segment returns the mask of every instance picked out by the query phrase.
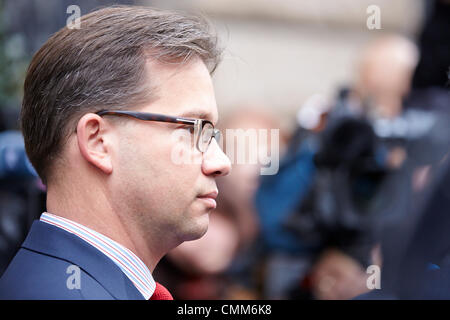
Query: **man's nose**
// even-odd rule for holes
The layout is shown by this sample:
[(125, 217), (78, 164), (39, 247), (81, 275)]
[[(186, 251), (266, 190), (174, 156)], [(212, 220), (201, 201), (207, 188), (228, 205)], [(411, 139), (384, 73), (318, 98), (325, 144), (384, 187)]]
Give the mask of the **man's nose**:
[(228, 175), (231, 170), (231, 164), (230, 160), (220, 147), (215, 139), (213, 138), (207, 150), (203, 155), (202, 168), (203, 173), (208, 176), (212, 176), (216, 177)]

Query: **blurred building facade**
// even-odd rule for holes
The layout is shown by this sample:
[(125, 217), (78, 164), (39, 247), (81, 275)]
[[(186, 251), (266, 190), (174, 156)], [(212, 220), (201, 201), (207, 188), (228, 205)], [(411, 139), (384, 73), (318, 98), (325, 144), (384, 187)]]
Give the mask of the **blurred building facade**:
[[(426, 3), (420, 0), (401, 0), (397, 1), (381, 0), (336, 1), (328, 0), (315, 1), (311, 0), (253, 0), (244, 2), (235, 0), (219, 0), (215, 1), (199, 0), (178, 1), (174, 0), (141, 0), (140, 3), (167, 8), (189, 10), (199, 10), (208, 16), (217, 29), (225, 51), (224, 58), (214, 77), (217, 100), (222, 113), (249, 103), (266, 106), (275, 110), (281, 116), (286, 129), (293, 125), (296, 112), (309, 97), (320, 94), (326, 99), (332, 99), (336, 89), (353, 81), (360, 52), (364, 46), (376, 37), (386, 33), (399, 33), (415, 40), (422, 24)], [(367, 9), (371, 4), (380, 7), (381, 29), (368, 30), (367, 20), (371, 14)]]

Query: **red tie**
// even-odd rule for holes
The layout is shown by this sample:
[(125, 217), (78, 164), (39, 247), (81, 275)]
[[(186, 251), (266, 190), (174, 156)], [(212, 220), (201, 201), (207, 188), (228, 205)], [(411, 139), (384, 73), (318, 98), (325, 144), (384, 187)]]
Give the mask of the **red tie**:
[(160, 283), (156, 282), (156, 287), (154, 293), (150, 298), (149, 300), (173, 300), (173, 298), (169, 291), (162, 285)]

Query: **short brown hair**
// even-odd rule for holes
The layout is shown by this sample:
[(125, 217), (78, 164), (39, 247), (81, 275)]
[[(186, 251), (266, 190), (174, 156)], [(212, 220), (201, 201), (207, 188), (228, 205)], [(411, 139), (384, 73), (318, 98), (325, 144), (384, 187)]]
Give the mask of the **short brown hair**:
[(211, 33), (210, 26), (205, 19), (200, 16), (139, 6), (115, 6), (98, 10), (81, 17), (81, 29), (63, 28), (51, 37), (34, 56), (28, 69), (24, 85), (24, 95), (21, 113), (21, 125), (28, 157), (45, 184), (48, 179), (51, 167), (58, 157), (69, 134), (74, 131), (79, 118), (85, 113), (94, 112), (110, 107), (125, 109), (140, 106), (151, 100), (154, 94), (146, 83), (151, 82), (151, 71), (146, 70), (146, 62), (148, 58), (163, 62), (182, 63), (194, 56), (200, 57), (212, 73), (220, 60), (220, 51), (217, 45), (217, 37)]

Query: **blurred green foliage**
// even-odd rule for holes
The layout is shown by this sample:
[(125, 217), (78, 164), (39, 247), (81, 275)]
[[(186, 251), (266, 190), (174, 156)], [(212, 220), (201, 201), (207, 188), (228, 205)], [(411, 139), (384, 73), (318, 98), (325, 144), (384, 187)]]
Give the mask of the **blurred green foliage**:
[(20, 105), (23, 93), (23, 84), (27, 67), (29, 62), (29, 58), (26, 53), (25, 46), (25, 39), (23, 35), (19, 34), (14, 34), (10, 35), (6, 33), (6, 26), (7, 20), (3, 8), (3, 1), (0, 0), (0, 107), (19, 107)]

